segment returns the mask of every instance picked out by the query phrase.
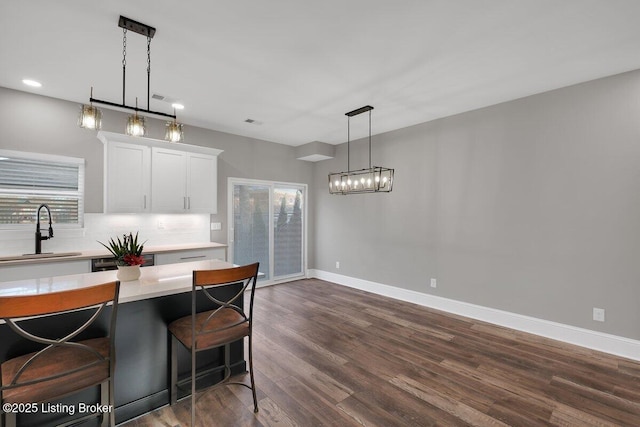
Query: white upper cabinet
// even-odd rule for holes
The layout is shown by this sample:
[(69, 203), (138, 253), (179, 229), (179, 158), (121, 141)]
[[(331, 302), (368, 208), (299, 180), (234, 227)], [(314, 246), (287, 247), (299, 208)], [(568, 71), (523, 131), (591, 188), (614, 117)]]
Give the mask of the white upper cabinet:
[(105, 173), (104, 188), (104, 210), (108, 213), (141, 213), (150, 212), (150, 183), (151, 151), (149, 147), (141, 145), (113, 141), (105, 145), (105, 162), (104, 169)]
[(139, 213), (143, 212), (164, 213), (217, 213), (217, 157), (223, 150), (184, 144), (167, 142), (148, 138), (132, 137), (125, 135), (100, 131), (97, 136), (105, 144), (105, 190), (105, 213)]
[(217, 213), (217, 156), (198, 153), (188, 153), (187, 160), (187, 207), (189, 212), (196, 213)]
[(153, 147), (152, 152), (152, 209), (154, 212), (173, 213), (187, 212), (186, 195), (187, 161), (186, 163), (187, 153), (180, 151), (169, 149)]
[(152, 147), (152, 181), (151, 195), (153, 212), (174, 213), (217, 213), (217, 156), (199, 153), (194, 153), (156, 147)]

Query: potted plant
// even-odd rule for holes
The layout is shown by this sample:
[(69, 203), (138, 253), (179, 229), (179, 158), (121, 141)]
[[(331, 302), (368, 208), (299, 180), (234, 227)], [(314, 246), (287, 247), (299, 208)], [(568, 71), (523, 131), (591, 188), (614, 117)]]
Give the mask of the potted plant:
[(131, 232), (128, 234), (123, 234), (122, 238), (111, 238), (107, 244), (100, 242), (115, 258), (118, 269), (118, 279), (124, 281), (137, 280), (140, 275), (140, 266), (144, 264), (144, 258), (142, 254), (144, 243), (138, 243), (138, 233), (134, 236)]

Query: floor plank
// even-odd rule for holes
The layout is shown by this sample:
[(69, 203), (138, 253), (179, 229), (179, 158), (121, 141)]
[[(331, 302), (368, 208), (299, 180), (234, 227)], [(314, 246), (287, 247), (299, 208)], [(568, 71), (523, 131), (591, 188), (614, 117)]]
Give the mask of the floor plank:
[[(314, 279), (308, 279), (258, 289), (256, 293), (254, 335), (254, 360), (260, 412), (254, 415), (250, 390), (234, 386), (199, 391), (197, 402), (197, 426), (212, 426), (435, 426), (640, 426), (640, 362), (630, 360), (486, 323)], [(171, 407), (165, 407), (122, 425), (126, 427), (164, 427), (189, 426), (190, 400), (186, 399)]]

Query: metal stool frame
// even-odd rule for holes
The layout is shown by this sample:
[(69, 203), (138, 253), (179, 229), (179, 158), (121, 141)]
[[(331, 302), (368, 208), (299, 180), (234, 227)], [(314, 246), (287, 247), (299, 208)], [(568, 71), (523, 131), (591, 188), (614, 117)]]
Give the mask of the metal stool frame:
[[(177, 402), (177, 389), (182, 383), (191, 382), (191, 425), (195, 426), (196, 380), (211, 371), (207, 371), (196, 375), (196, 354), (201, 351), (224, 346), (224, 376), (222, 380), (210, 387), (210, 389), (223, 385), (241, 385), (252, 390), (254, 405), (254, 412), (258, 412), (258, 408), (253, 368), (252, 341), (253, 306), (259, 263), (224, 269), (193, 271), (192, 284), (192, 308), (190, 316), (186, 316), (173, 322), (169, 327), (171, 335), (171, 369), (170, 400), (171, 406)], [(231, 373), (230, 362), (230, 344), (248, 336), (248, 356), (250, 380), (250, 385), (243, 382), (230, 381)], [(177, 345), (178, 341), (189, 350), (191, 357), (191, 377), (179, 382), (177, 370)], [(203, 294), (218, 307), (215, 309), (199, 313), (195, 310), (198, 291)], [(212, 295), (209, 291), (242, 283), (241, 289), (229, 298), (219, 298)], [(221, 333), (228, 336), (212, 345), (199, 346), (199, 342)], [(243, 300), (246, 289), (250, 289), (249, 310), (244, 310), (239, 305)], [(235, 320), (231, 323), (227, 323), (217, 320), (224, 314), (230, 314), (229, 310), (233, 310)], [(188, 319), (191, 330), (181, 329), (182, 334), (177, 329), (178, 324), (185, 325)], [(203, 316), (208, 315), (201, 325), (197, 326), (197, 315)], [(214, 323), (215, 327), (207, 328)], [(195, 340), (190, 339), (195, 336)]]

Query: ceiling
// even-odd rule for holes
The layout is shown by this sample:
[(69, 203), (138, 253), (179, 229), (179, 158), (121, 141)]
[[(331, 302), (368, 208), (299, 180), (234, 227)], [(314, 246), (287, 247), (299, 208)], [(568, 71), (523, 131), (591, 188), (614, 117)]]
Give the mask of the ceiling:
[[(178, 120), (190, 125), (296, 146), (315, 141), (337, 144), (346, 141), (346, 112), (368, 104), (375, 107), (372, 115), (373, 135), (380, 133), (589, 80), (640, 68), (640, 1), (634, 0), (284, 0), (186, 0), (120, 0), (98, 1), (74, 0), (3, 1), (0, 7), (0, 86), (82, 103), (88, 102), (91, 85), (96, 98), (122, 103), (122, 30), (117, 25), (120, 14), (157, 28), (151, 44), (151, 92), (181, 102), (187, 107), (178, 114)], [(133, 105), (137, 96), (142, 107), (146, 107), (146, 38), (129, 31), (127, 43), (127, 105)], [(367, 135), (368, 128), (352, 121), (352, 139)], [(171, 113), (170, 103), (152, 100), (149, 109)], [(24, 86), (20, 80), (28, 77), (44, 84), (38, 90)]]

